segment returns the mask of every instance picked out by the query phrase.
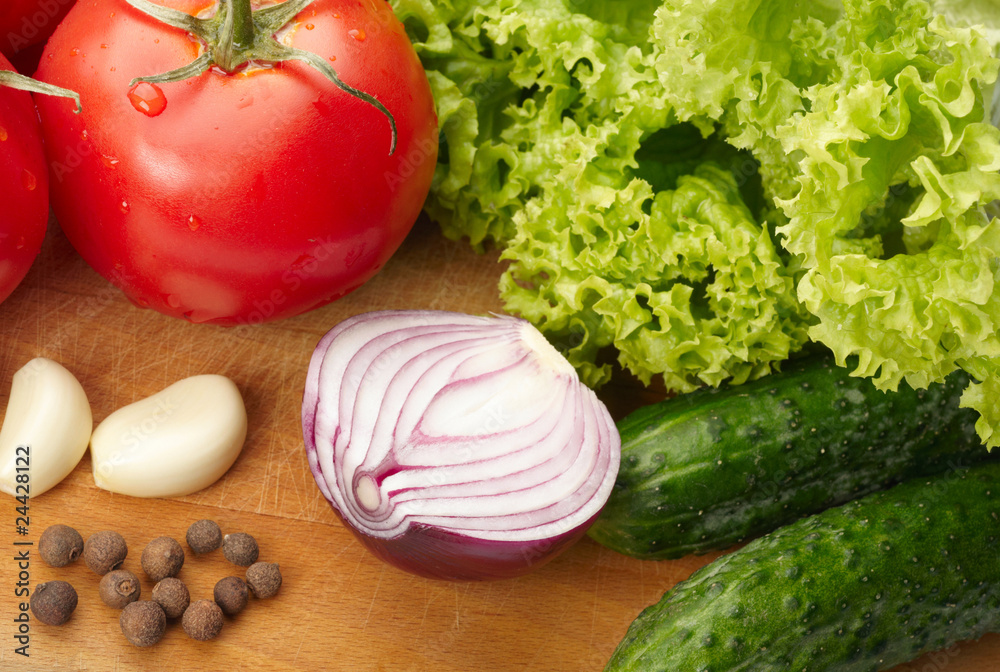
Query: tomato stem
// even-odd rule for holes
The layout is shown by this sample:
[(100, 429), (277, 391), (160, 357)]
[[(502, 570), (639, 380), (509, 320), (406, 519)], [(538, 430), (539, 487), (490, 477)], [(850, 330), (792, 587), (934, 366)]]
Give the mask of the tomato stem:
[(392, 113), (375, 97), (344, 82), (329, 63), (317, 54), (293, 48), (278, 42), (273, 36), (315, 0), (288, 0), (256, 10), (251, 9), (251, 0), (221, 0), (215, 17), (204, 19), (145, 0), (124, 0), (133, 7), (167, 25), (186, 31), (200, 40), (205, 46), (205, 52), (194, 61), (182, 67), (160, 74), (134, 78), (129, 85), (134, 86), (140, 82), (156, 82), (161, 83), (182, 81), (201, 74), (215, 65), (230, 74), (248, 62), (275, 63), (294, 60), (304, 62), (321, 73), (342, 91), (374, 107), (388, 119), (391, 133), (389, 155), (394, 154), (397, 143), (398, 129)]
[(220, 31), (219, 40), (216, 49), (216, 64), (227, 72), (231, 72), (241, 65), (246, 62), (245, 53), (254, 46), (255, 38), (255, 28), (250, 0), (223, 0), (228, 9), (225, 13), (225, 19)]
[(80, 113), (81, 107), (80, 95), (74, 91), (38, 81), (12, 71), (0, 70), (0, 87), (6, 87), (31, 92), (73, 99), (76, 103), (76, 113)]

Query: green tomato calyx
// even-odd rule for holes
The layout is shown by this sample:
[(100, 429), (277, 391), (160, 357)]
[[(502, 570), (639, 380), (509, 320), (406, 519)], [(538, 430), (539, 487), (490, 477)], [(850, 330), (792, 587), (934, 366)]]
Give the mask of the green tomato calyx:
[(199, 18), (181, 11), (155, 4), (147, 0), (125, 0), (133, 7), (167, 25), (184, 30), (201, 41), (206, 50), (191, 63), (164, 73), (132, 79), (130, 87), (142, 82), (155, 83), (171, 83), (196, 77), (215, 66), (228, 73), (233, 73), (249, 63), (275, 63), (295, 60), (304, 62), (318, 71), (344, 92), (375, 107), (388, 119), (391, 130), (390, 155), (394, 153), (397, 142), (397, 127), (393, 115), (377, 98), (342, 81), (331, 65), (318, 54), (290, 47), (281, 43), (273, 36), (315, 0), (287, 0), (282, 3), (255, 10), (251, 9), (250, 0), (220, 0), (217, 12), (211, 18)]
[(6, 87), (31, 92), (74, 99), (76, 106), (76, 113), (81, 112), (81, 104), (80, 95), (74, 91), (42, 82), (12, 71), (0, 70), (0, 87)]

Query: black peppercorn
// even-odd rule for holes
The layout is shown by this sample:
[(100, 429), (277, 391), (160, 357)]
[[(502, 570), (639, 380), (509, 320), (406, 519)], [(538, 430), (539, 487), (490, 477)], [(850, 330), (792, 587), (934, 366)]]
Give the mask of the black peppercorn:
[(78, 602), (78, 596), (73, 586), (64, 581), (55, 580), (42, 583), (37, 585), (30, 599), (30, 608), (32, 613), (37, 620), (48, 625), (61, 625), (68, 621), (76, 607)]
[(38, 547), (39, 554), (44, 561), (52, 567), (62, 567), (74, 562), (84, 551), (84, 542), (81, 536), (74, 528), (61, 524), (56, 524), (47, 528), (39, 538)]
[(129, 604), (138, 600), (141, 592), (141, 586), (137, 577), (131, 571), (118, 569), (109, 572), (103, 576), (99, 584), (99, 593), (103, 602), (111, 608), (122, 609)]
[(221, 630), (224, 623), (223, 611), (213, 600), (202, 599), (192, 603), (183, 614), (182, 621), (182, 627), (189, 637), (196, 640), (205, 641), (215, 638)]
[(156, 602), (145, 600), (130, 603), (122, 611), (119, 622), (121, 630), (130, 643), (138, 647), (148, 647), (158, 643), (165, 633), (166, 625), (166, 617), (162, 609)]
[(222, 544), (222, 534), (219, 525), (213, 521), (208, 519), (204, 519), (195, 522), (189, 528), (186, 535), (186, 539), (189, 546), (195, 554), (204, 554), (218, 549)]
[(273, 597), (278, 591), (282, 582), (282, 577), (277, 563), (257, 562), (248, 568), (246, 575), (246, 581), (250, 589), (256, 597), (261, 599)]
[(190, 593), (183, 581), (174, 577), (166, 577), (159, 582), (152, 588), (152, 599), (160, 605), (168, 618), (180, 618), (190, 603)]
[(244, 609), (248, 601), (249, 591), (246, 583), (240, 577), (230, 576), (224, 578), (217, 582), (214, 588), (214, 599), (225, 615), (230, 616), (237, 614)]
[(115, 531), (101, 531), (90, 536), (84, 545), (84, 550), (83, 554), (86, 565), (93, 571), (102, 576), (112, 570), (120, 568), (127, 555), (127, 546), (123, 537)]
[(140, 561), (143, 570), (151, 581), (158, 582), (164, 578), (176, 576), (179, 572), (183, 565), (185, 557), (181, 545), (174, 538), (163, 536), (152, 540), (143, 550)]
[(256, 540), (250, 535), (246, 533), (236, 533), (224, 535), (222, 547), (224, 555), (228, 561), (234, 564), (245, 567), (251, 565), (258, 560), (259, 549)]

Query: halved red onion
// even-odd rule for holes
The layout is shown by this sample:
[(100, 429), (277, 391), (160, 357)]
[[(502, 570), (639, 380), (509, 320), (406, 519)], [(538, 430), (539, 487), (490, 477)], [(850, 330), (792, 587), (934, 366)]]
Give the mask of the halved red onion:
[(580, 538), (599, 513), (610, 494), (620, 463), (620, 436), (606, 408), (579, 379), (574, 369), (529, 322), (507, 316), (481, 317), (441, 311), (387, 311), (359, 315), (337, 325), (318, 344), (309, 367), (303, 405), (303, 432), (310, 466), (320, 489), (344, 522), (371, 551), (389, 563), (422, 576), (459, 580), (496, 579), (520, 575), (550, 560)]

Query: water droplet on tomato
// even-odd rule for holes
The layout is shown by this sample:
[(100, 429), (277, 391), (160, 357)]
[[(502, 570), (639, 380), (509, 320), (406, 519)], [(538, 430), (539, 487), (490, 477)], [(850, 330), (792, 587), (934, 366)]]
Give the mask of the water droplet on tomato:
[(312, 102), (313, 105), (321, 114), (325, 116), (331, 113), (331, 109), (330, 105), (323, 101), (321, 97), (316, 100)]
[(313, 24), (309, 23), (311, 24), (306, 24), (305, 27), (308, 30), (312, 30), (315, 28), (314, 24)]
[(333, 18), (338, 19), (340, 18), (340, 14), (335, 12), (335, 13), (332, 14)]
[(22, 183), (25, 188), (29, 191), (34, 191), (37, 186), (37, 179), (35, 175), (26, 169), (22, 169)]
[(336, 56), (330, 56), (329, 59), (331, 62), (335, 62), (337, 60)]
[(80, 134), (80, 138), (83, 140), (87, 140), (88, 138), (88, 131), (85, 129), (83, 129)]
[(262, 173), (258, 173), (255, 177), (249, 191), (249, 195), (254, 206), (259, 207), (263, 207), (267, 195), (268, 187), (267, 180)]
[(167, 105), (167, 100), (162, 90), (155, 83), (141, 82), (129, 90), (128, 97), (133, 107), (138, 111), (150, 117), (155, 117), (162, 113)]
[(79, 48), (73, 48), (69, 51), (71, 56), (76, 56), (80, 54), (80, 52)]
[(0, 127), (0, 142), (6, 141), (8, 138), (8, 134), (6, 130), (6, 129), (1, 126)]
[(26, 240), (24, 236), (22, 235), (21, 237), (20, 235), (16, 244), (16, 249), (20, 250), (24, 248), (26, 245)]
[(119, 206), (119, 210), (120, 209), (122, 213), (127, 214), (130, 212), (130, 206), (128, 202), (126, 201), (122, 201)]
[(361, 242), (361, 244), (349, 251), (345, 258), (344, 265), (349, 268), (353, 266), (362, 256), (365, 250), (365, 244)]
[(317, 264), (317, 260), (314, 256), (307, 254), (303, 254), (292, 263), (291, 268), (293, 270), (299, 271), (304, 270), (309, 266), (313, 266)]
[(358, 41), (363, 41), (366, 39), (366, 35), (364, 31), (360, 29), (352, 29), (347, 32), (352, 38)]
[(188, 220), (188, 226), (191, 231), (195, 231), (200, 227), (202, 223), (200, 219), (195, 215), (191, 215)]
[(105, 155), (102, 155), (101, 158), (104, 165), (111, 170), (115, 170), (120, 162), (121, 161), (117, 158)]
[(154, 39), (154, 43), (157, 44), (160, 42), (159, 38), (155, 38), (157, 39)]
[(108, 49), (109, 47), (109, 45), (105, 44), (101, 44), (100, 47), (102, 49)]

